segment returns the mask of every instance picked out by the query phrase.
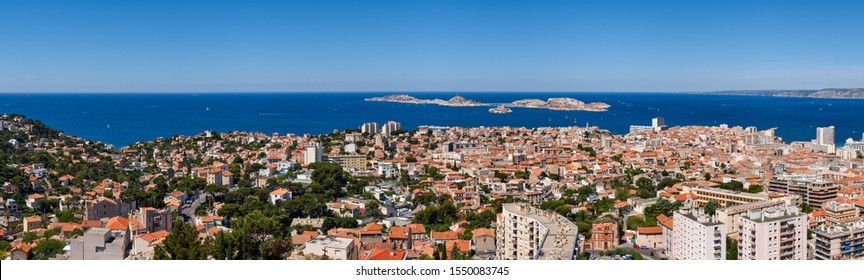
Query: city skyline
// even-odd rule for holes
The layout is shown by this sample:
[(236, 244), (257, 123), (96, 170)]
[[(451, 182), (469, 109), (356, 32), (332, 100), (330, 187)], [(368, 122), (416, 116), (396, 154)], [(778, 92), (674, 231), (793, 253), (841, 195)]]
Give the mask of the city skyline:
[(639, 1), (547, 1), (532, 3), (509, 1), (359, 2), (347, 1), (292, 3), (169, 2), (121, 3), (107, 2), (19, 1), (0, 4), (0, 24), (16, 27), (0, 30), (5, 42), (0, 47), (0, 92), (228, 92), (427, 91), (472, 92), (478, 91), (667, 92), (754, 89), (811, 89), (860, 87), (864, 76), (864, 58), (858, 48), (864, 22), (856, 13), (862, 9), (862, 3), (786, 1), (725, 1), (721, 2)]

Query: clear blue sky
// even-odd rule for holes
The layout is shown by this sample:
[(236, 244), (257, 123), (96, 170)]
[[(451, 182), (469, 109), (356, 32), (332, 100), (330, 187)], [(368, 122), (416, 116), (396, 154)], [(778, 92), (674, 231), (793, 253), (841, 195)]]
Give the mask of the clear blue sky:
[(740, 89), (815, 89), (829, 87), (864, 87), (864, 1), (441, 1), (170, 1), (0, 0), (0, 92), (213, 92), (236, 91), (674, 91)]

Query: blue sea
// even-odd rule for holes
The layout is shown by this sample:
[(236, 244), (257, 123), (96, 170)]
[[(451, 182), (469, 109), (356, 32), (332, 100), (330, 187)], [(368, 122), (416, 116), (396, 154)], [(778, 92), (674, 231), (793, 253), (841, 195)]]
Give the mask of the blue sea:
[[(626, 134), (630, 125), (650, 125), (651, 118), (662, 115), (668, 125), (706, 125), (755, 126), (760, 129), (777, 128), (776, 134), (787, 142), (814, 139), (816, 127), (835, 125), (838, 145), (850, 137), (861, 139), (864, 128), (864, 100), (762, 97), (651, 93), (460, 93), (465, 98), (491, 103), (506, 102), (527, 98), (571, 97), (587, 102), (605, 102), (612, 106), (608, 112), (556, 111), (542, 109), (514, 108), (512, 113), (504, 115), (487, 113), (488, 107), (454, 107), (376, 102), (365, 102), (364, 98), (387, 95), (392, 93), (225, 93), (199, 94), (0, 94), (0, 113), (15, 113), (39, 120), (68, 134), (115, 145), (119, 147), (160, 137), (196, 134), (206, 130), (222, 132), (235, 130), (268, 133), (318, 134), (331, 132), (335, 129), (357, 128), (364, 122), (383, 122), (394, 120), (401, 123), (405, 130), (423, 125), (475, 127), (480, 126), (514, 126), (535, 127), (589, 125), (611, 130), (615, 134)], [(454, 93), (410, 93), (419, 98), (451, 98)]]

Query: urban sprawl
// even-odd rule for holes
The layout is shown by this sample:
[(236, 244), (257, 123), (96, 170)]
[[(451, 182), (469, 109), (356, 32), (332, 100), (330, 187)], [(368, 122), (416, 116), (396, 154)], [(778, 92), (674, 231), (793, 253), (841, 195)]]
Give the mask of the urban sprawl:
[(9, 260), (45, 259), (94, 260), (184, 259), (499, 260), (660, 259), (679, 260), (827, 260), (864, 258), (864, 158), (864, 140), (848, 139), (842, 147), (835, 144), (834, 127), (817, 128), (813, 141), (785, 143), (772, 129), (762, 130), (755, 127), (705, 126), (667, 127), (659, 116), (648, 126), (633, 125), (627, 135), (615, 135), (599, 127), (420, 127), (406, 132), (397, 122), (365, 123), (358, 128), (321, 135), (267, 134), (243, 132), (204, 132), (197, 135), (161, 138), (121, 148), (68, 135), (22, 115), (0, 116), (0, 184), (2, 188), (0, 227), (0, 258)]

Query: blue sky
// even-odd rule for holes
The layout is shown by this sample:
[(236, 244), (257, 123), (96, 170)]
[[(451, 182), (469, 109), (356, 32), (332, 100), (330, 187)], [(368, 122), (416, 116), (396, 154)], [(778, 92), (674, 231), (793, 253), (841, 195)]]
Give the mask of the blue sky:
[(808, 89), (864, 86), (864, 1), (413, 1), (74, 1), (0, 0), (0, 92), (220, 92), (243, 91), (675, 91), (741, 89)]

